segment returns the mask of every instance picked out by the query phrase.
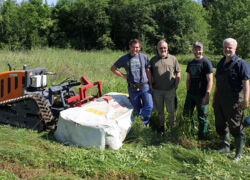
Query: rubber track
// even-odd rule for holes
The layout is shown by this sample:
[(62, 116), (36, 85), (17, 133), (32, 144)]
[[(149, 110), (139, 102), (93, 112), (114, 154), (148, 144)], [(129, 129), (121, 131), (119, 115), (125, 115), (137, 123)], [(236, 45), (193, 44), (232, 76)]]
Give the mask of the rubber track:
[(37, 105), (39, 109), (39, 113), (41, 121), (44, 122), (45, 127), (44, 131), (45, 130), (49, 132), (53, 132), (55, 130), (57, 122), (56, 123), (56, 118), (54, 118), (50, 109), (44, 97), (42, 96), (38, 93), (35, 93), (31, 95), (27, 95), (20, 97), (9, 100), (4, 101), (0, 102), (0, 107), (3, 106), (11, 104), (15, 104), (15, 103), (23, 101), (29, 99), (31, 99), (36, 102)]

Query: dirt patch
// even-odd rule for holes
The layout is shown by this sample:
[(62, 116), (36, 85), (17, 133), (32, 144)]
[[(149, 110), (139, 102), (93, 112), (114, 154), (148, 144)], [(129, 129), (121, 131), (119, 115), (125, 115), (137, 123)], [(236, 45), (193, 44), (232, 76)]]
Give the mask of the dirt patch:
[(192, 148), (200, 146), (196, 143), (196, 142), (191, 140), (187, 138), (182, 138), (180, 139), (179, 139), (178, 143), (185, 148), (189, 149)]
[(13, 172), (16, 175), (21, 178), (32, 178), (43, 175), (45, 174), (44, 170), (36, 169), (34, 169), (29, 166), (28, 166), (14, 162), (13, 163), (11, 162), (0, 162), (0, 169), (1, 169)]
[(108, 176), (112, 179), (120, 179), (127, 180), (138, 179), (140, 178), (134, 175), (128, 174), (123, 174), (115, 172), (111, 169), (109, 169), (108, 172)]
[(124, 174), (117, 172), (113, 171), (115, 170), (109, 169), (107, 172), (107, 174), (103, 174), (99, 175), (101, 174), (95, 175), (95, 176), (90, 178), (86, 178), (86, 179), (97, 180), (119, 180), (117, 179), (121, 180), (119, 179), (126, 180), (136, 180), (141, 178), (136, 175), (130, 174)]

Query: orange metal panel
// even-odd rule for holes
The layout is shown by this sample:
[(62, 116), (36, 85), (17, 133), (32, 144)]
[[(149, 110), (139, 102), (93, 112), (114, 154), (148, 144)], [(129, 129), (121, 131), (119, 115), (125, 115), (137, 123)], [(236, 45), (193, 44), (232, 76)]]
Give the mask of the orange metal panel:
[[(1, 72), (0, 75), (0, 101), (8, 100), (11, 99), (19, 97), (23, 95), (23, 87), (22, 80), (25, 75), (25, 71), (10, 71), (6, 72)], [(15, 81), (16, 77), (18, 83), (15, 82), (16, 80)], [(16, 86), (17, 84), (17, 88)]]

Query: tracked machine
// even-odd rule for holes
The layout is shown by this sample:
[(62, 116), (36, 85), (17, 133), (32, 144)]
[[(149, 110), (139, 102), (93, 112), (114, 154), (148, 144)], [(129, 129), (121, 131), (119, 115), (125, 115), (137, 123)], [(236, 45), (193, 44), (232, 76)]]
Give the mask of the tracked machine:
[[(45, 68), (32, 69), (28, 69), (25, 64), (21, 70), (13, 70), (9, 63), (9, 71), (0, 73), (0, 124), (9, 124), (13, 126), (32, 129), (40, 131), (46, 130), (47, 131), (52, 132), (56, 129), (57, 121), (60, 111), (64, 110), (71, 107), (80, 106), (83, 104), (102, 96), (101, 82), (99, 81), (91, 83), (83, 76), (81, 77), (81, 81), (77, 81), (72, 78), (68, 78), (56, 85), (47, 88), (47, 76), (54, 76), (56, 73), (47, 72)], [(97, 86), (98, 90), (96, 95), (87, 96), (87, 89), (92, 87)], [(73, 88), (75, 86), (80, 86), (78, 95)]]

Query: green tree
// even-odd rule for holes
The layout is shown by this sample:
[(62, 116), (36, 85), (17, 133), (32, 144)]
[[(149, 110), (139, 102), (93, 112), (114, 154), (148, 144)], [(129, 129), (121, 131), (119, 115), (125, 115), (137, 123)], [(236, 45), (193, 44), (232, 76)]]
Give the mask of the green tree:
[(54, 46), (62, 48), (66, 48), (71, 47), (70, 40), (70, 31), (72, 26), (73, 28), (72, 18), (73, 16), (71, 10), (73, 1), (69, 0), (59, 0), (56, 5), (52, 10), (52, 18), (55, 22), (55, 24), (51, 30), (50, 38), (52, 43), (52, 46)]
[(142, 40), (143, 50), (147, 52), (151, 52), (155, 51), (156, 43), (161, 39), (165, 38), (169, 44), (171, 53), (184, 53), (189, 52), (191, 44), (195, 41), (202, 41), (205, 45), (210, 43), (207, 38), (209, 27), (205, 21), (206, 11), (197, 3), (190, 0), (171, 0), (167, 1), (163, 0), (89, 0), (59, 0), (55, 7), (49, 7), (40, 0), (32, 0), (18, 4), (14, 4), (8, 0), (0, 10), (1, 14), (0, 21), (0, 38), (1, 46), (8, 46), (12, 49), (28, 48), (29, 49), (36, 46), (55, 46), (64, 48), (87, 49), (117, 48), (122, 50), (127, 49), (129, 40), (133, 38), (138, 38)]
[(208, 9), (210, 5), (215, 1), (213, 0), (202, 0), (202, 6), (207, 9)]
[(154, 7), (151, 0), (146, 0), (142, 1), (138, 0), (131, 1), (129, 0), (110, 0), (110, 6), (109, 13), (111, 20), (111, 36), (117, 48), (122, 49), (127, 49), (129, 40), (133, 38), (138, 38), (142, 40), (142, 44), (144, 51), (150, 52), (154, 48), (156, 43), (159, 39), (163, 38), (162, 34), (159, 30), (159, 27), (153, 17), (153, 9)]
[(49, 43), (47, 43), (48, 30), (53, 24), (50, 18), (50, 11), (47, 5), (43, 5), (43, 1), (41, 0), (30, 0), (29, 2), (25, 2), (21, 4), (19, 11), (19, 20), (20, 24), (19, 24), (21, 29), (24, 46), (26, 48), (30, 49), (33, 47), (41, 46), (45, 46)]
[(18, 16), (18, 7), (9, 0), (7, 2), (3, 3), (3, 5), (1, 8), (1, 24), (0, 22), (1, 27), (0, 38), (1, 44), (1, 48), (7, 48), (14, 49), (18, 47), (21, 47), (21, 40), (19, 39), (19, 35)]
[(10, 0), (3, 4), (1, 11), (1, 24), (0, 22), (1, 30), (1, 46), (6, 47), (10, 49), (31, 49), (32, 47), (39, 46), (47, 45), (47, 41), (48, 31), (49, 27), (53, 25), (50, 16), (50, 12), (48, 6), (43, 4), (42, 0), (30, 0), (30, 2), (24, 2), (20, 5), (14, 4)]
[(212, 28), (209, 36), (212, 41), (212, 47), (216, 53), (222, 53), (222, 41), (226, 38), (231, 37), (237, 40), (238, 42), (237, 54), (244, 58), (249, 57), (249, 51), (250, 33), (249, 29), (250, 29), (250, 0), (214, 0), (214, 2), (210, 4), (209, 10), (209, 17), (208, 21)]
[(59, 33), (63, 39), (66, 39), (68, 46), (78, 49), (92, 49), (97, 47), (100, 48), (106, 48), (103, 46), (112, 46), (112, 41), (109, 34), (110, 31), (109, 26), (109, 18), (106, 13), (106, 9), (108, 8), (108, 0), (91, 0), (93, 1), (85, 0), (81, 0), (73, 1), (61, 0), (56, 6), (53, 12), (56, 19), (57, 17), (58, 30), (57, 28), (56, 33)]
[(172, 0), (168, 1), (163, 1), (154, 5), (156, 6), (154, 14), (154, 18), (157, 22), (157, 23), (160, 28), (160, 32), (164, 34), (164, 36), (168, 43), (170, 51), (175, 54), (180, 53), (185, 53), (190, 52), (190, 47), (192, 43), (196, 41), (201, 41), (206, 47), (209, 42), (207, 38), (209, 29), (209, 27), (205, 19), (206, 15), (207, 15), (205, 11), (202, 6), (195, 2), (187, 0)]

